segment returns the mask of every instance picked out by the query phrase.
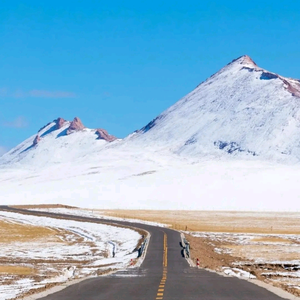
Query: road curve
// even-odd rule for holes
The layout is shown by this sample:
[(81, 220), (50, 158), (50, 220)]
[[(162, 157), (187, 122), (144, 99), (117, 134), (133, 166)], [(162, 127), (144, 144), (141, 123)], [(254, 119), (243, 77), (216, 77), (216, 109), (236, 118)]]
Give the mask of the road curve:
[(180, 235), (177, 231), (143, 224), (118, 221), (106, 220), (94, 218), (74, 216), (44, 212), (39, 212), (13, 208), (6, 206), (0, 206), (0, 210), (52, 217), (61, 217), (81, 221), (87, 221), (132, 226), (149, 231), (151, 235), (146, 257), (141, 267), (131, 268), (125, 271), (120, 271), (110, 275), (97, 277), (85, 280), (77, 284), (72, 285), (56, 293), (52, 294), (40, 299), (45, 300), (150, 300), (194, 300), (198, 299), (209, 300), (275, 300), (284, 299), (264, 289), (245, 280), (229, 277), (224, 277), (212, 272), (201, 269), (191, 268), (181, 254), (180, 240)]

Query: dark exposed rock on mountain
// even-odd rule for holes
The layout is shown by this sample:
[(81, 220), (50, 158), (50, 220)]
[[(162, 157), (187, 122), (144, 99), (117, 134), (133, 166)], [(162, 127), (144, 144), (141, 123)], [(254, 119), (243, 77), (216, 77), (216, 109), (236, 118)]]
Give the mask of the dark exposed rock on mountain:
[(56, 121), (55, 119), (56, 126), (56, 130), (60, 129), (61, 128), (62, 128), (66, 121), (62, 118), (60, 116)]
[(33, 143), (34, 147), (35, 146), (41, 141), (41, 139), (39, 135), (37, 135), (34, 140)]
[(115, 136), (108, 134), (108, 132), (106, 130), (102, 129), (97, 129), (95, 133), (98, 137), (98, 139), (102, 139), (107, 141), (110, 142), (111, 142), (117, 139)]
[(68, 129), (67, 130), (67, 135), (68, 135), (74, 132), (83, 130), (85, 127), (81, 121), (78, 117), (75, 117), (73, 121), (71, 123)]

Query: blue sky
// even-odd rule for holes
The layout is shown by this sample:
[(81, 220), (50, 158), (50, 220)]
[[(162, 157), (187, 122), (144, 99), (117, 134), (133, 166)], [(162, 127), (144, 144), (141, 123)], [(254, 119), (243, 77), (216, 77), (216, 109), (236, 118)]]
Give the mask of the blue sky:
[(124, 137), (133, 131), (140, 128), (234, 58), (247, 54), (261, 67), (288, 77), (300, 78), (299, 60), (300, 46), (300, 1), (253, 0), (233, 1), (140, 1), (122, 0), (100, 1), (56, 1), (24, 1), (2, 0), (0, 14), (0, 153), (15, 146), (22, 141), (37, 132), (40, 127), (60, 116), (69, 120), (79, 115), (86, 127), (95, 128), (105, 128), (113, 135)]

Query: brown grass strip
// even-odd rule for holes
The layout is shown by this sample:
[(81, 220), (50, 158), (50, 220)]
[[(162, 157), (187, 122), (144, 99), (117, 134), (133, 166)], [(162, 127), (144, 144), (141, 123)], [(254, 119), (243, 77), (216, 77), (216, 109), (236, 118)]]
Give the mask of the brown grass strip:
[(37, 271), (33, 268), (22, 266), (3, 265), (2, 265), (0, 265), (0, 274), (3, 275), (1, 274), (25, 275), (34, 275), (36, 272)]
[(58, 231), (50, 228), (38, 226), (24, 224), (16, 223), (5, 221), (0, 220), (0, 243), (23, 242), (29, 242), (33, 240), (47, 239), (47, 241), (62, 242), (56, 235), (58, 234)]
[[(178, 230), (190, 231), (213, 232), (245, 233), (300, 234), (300, 213), (257, 212), (239, 212), (217, 211), (182, 211), (162, 210), (158, 211), (152, 210), (99, 210), (98, 212), (104, 215), (130, 219), (138, 219), (166, 224), (171, 228)], [(92, 211), (97, 212), (97, 210)]]

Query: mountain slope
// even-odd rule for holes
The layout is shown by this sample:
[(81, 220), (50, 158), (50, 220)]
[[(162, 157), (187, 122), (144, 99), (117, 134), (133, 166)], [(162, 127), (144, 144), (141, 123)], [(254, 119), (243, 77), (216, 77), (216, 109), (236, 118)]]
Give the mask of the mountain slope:
[(299, 160), (300, 153), (300, 81), (286, 78), (260, 68), (247, 56), (242, 56), (232, 62), (201, 84), (190, 93), (149, 123), (130, 139), (135, 143), (144, 146), (159, 147), (167, 147), (174, 152), (182, 155), (197, 156), (205, 154), (217, 155), (228, 154), (241, 156), (258, 156), (263, 159), (280, 160)]
[(38, 131), (37, 135), (32, 136), (4, 155), (0, 159), (0, 165), (13, 165), (20, 164), (34, 168), (44, 167), (62, 163), (73, 162), (77, 160), (81, 160), (90, 155), (97, 155), (98, 151), (112, 141), (117, 139), (113, 136), (109, 135), (104, 129), (93, 129), (85, 128), (80, 119), (76, 117), (72, 122), (66, 121), (60, 118), (49, 123)]
[(0, 158), (0, 165), (19, 163), (30, 165), (43, 165), (78, 160), (88, 156), (97, 156), (99, 151), (111, 151), (116, 148), (121, 151), (134, 152), (156, 151), (197, 159), (201, 157), (256, 159), (281, 162), (294, 163), (300, 160), (300, 81), (283, 77), (258, 67), (249, 56), (242, 56), (229, 64), (195, 88), (195, 89), (138, 131), (130, 135), (122, 141), (108, 144), (116, 139), (102, 129), (92, 130), (85, 127), (77, 117), (71, 123), (60, 118), (42, 128), (38, 135), (30, 138)]

